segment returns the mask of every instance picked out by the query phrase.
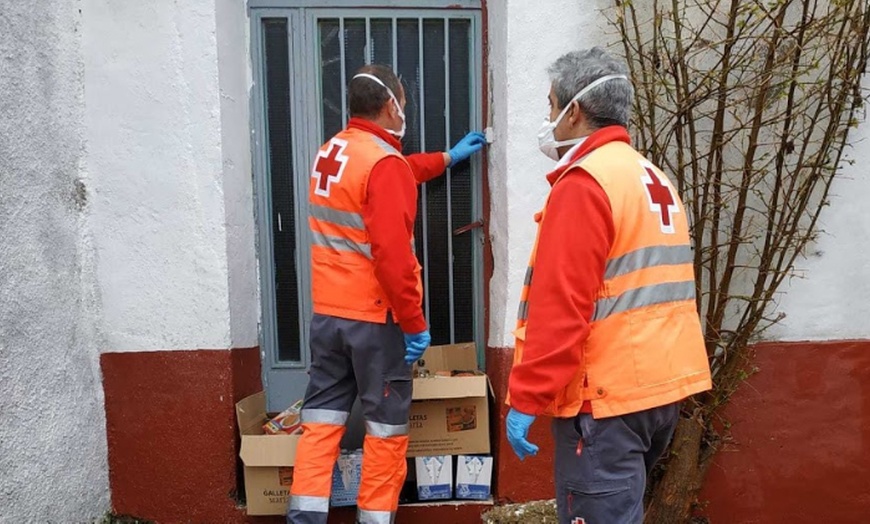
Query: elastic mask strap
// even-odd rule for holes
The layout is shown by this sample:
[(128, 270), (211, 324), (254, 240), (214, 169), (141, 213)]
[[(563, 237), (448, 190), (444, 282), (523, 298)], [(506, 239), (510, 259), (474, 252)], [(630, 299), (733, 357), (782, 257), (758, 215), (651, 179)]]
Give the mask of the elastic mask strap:
[(395, 95), (391, 89), (383, 83), (380, 79), (373, 75), (364, 73), (361, 73), (354, 76), (352, 80), (360, 77), (369, 79), (377, 83), (386, 89), (391, 99), (396, 103), (397, 107), (401, 108)]
[(608, 81), (617, 79), (628, 80), (626, 76), (621, 74), (619, 75), (606, 75), (597, 79), (589, 84), (570, 100), (563, 109), (558, 118), (556, 119), (554, 127), (560, 122), (567, 112), (573, 102), (580, 100), (586, 94), (596, 87)]

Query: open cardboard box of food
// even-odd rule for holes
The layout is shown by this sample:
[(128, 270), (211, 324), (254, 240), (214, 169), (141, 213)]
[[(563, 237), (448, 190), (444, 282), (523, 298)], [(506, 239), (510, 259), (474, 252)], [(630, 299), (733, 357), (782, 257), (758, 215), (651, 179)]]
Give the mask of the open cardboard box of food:
[(300, 434), (283, 434), (269, 435), (264, 433), (263, 424), (269, 420), (266, 411), (265, 392), (259, 392), (236, 403), (236, 412), (241, 441), (240, 456), (244, 464), (245, 489), (247, 502), (247, 514), (252, 515), (281, 515), (285, 514), (292, 482), (292, 467), (295, 462), (296, 450)]
[[(477, 355), (474, 343), (430, 347), (418, 363), (418, 370), (425, 369), (430, 375), (413, 379), (413, 399), (410, 415), (410, 442), (408, 452), (409, 457), (468, 454), (490, 454), (489, 401), (490, 386), (487, 376), (477, 369)], [(462, 376), (441, 376), (459, 371)]]

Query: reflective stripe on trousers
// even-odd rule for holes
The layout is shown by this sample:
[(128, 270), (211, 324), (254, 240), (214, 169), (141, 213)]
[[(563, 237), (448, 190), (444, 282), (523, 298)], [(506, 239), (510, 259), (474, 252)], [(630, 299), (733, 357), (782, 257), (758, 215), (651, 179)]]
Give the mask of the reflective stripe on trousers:
[(409, 424), (397, 425), (393, 425), (374, 422), (366, 421), (366, 433), (374, 437), (381, 438), (386, 438), (407, 435), (409, 430)]
[(324, 409), (303, 409), (301, 415), (303, 423), (323, 424), (339, 426), (344, 426), (349, 416), (349, 412)]
[(330, 499), (327, 497), (303, 496), (293, 496), (290, 501), (289, 506), (290, 510), (294, 511), (324, 513), (328, 513)]
[(375, 511), (359, 509), (357, 515), (357, 522), (360, 524), (392, 524), (395, 519), (395, 513), (386, 511)]

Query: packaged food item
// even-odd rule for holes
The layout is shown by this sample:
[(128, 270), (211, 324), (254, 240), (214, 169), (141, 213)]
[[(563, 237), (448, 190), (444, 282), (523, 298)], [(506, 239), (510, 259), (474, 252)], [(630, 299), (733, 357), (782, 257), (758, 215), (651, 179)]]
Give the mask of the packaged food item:
[(453, 495), (453, 476), (452, 472), (453, 458), (447, 454), (442, 456), (416, 457), (416, 474), (418, 490), (418, 497), (422, 501), (451, 499)]
[(330, 505), (334, 507), (344, 507), (356, 505), (358, 497), (361, 478), (363, 454), (362, 449), (356, 450), (342, 450), (333, 469), (332, 486), (330, 500)]
[(290, 407), (279, 414), (264, 424), (263, 429), (266, 434), (278, 434), (282, 433), (293, 434), (301, 427), (301, 416), (302, 400), (299, 400)]
[(460, 455), (458, 459), (456, 479), (456, 488), (455, 495), (457, 499), (477, 500), (488, 500), (491, 496), (491, 486), (493, 463), (493, 458), (490, 456), (478, 456)]

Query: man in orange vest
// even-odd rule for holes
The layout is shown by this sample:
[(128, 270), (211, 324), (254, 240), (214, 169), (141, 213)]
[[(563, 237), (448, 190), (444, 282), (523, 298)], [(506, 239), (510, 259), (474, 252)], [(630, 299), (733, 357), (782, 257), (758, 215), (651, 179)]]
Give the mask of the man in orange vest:
[(405, 477), (412, 381), (411, 364), (421, 357), (431, 340), (423, 313), (420, 266), (412, 249), (418, 184), (439, 176), (446, 168), (463, 161), (482, 148), (486, 141), (482, 133), (470, 133), (448, 152), (403, 156), (400, 152), (405, 129), (404, 90), (391, 69), (375, 65), (361, 68), (348, 85), (348, 99), (351, 118), (346, 128), (321, 147), (315, 159), (309, 193), (309, 220), (312, 250), (312, 284), (314, 316), (310, 328), (311, 357), (310, 379), (302, 411), (303, 433), (298, 445), (287, 523), (326, 524), (333, 470), (349, 413), (357, 394), (360, 398), (366, 423), (357, 522), (365, 524), (392, 524)]
[(686, 214), (678, 194), (666, 175), (631, 147), (627, 129), (633, 97), (626, 66), (599, 48), (563, 55), (551, 67), (550, 114), (538, 136), (541, 150), (558, 164), (547, 177), (552, 189), (543, 210), (537, 214), (538, 232), (523, 290), (516, 335), (516, 351), (509, 383), (510, 411), (506, 421), (508, 441), (520, 459), (536, 454), (539, 448), (527, 440), (529, 427), (539, 414), (553, 417), (557, 506), (561, 524), (640, 524), (643, 520), (643, 498), (647, 475), (672, 438), (683, 398), (711, 388), (711, 376), (695, 300), (695, 275)]

